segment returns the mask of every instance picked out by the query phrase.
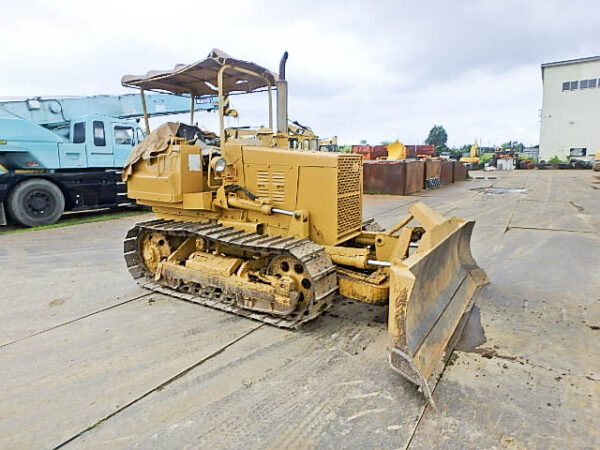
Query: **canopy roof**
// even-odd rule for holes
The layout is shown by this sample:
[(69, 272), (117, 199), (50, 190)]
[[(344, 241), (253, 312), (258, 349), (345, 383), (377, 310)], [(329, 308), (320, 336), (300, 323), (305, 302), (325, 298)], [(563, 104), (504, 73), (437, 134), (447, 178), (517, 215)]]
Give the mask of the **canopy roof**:
[[(145, 75), (126, 75), (122, 77), (122, 86), (162, 91), (178, 94), (217, 95), (217, 73), (220, 67), (227, 65), (232, 66), (224, 69), (223, 84), (224, 93), (237, 92), (251, 92), (257, 89), (269, 86), (275, 86), (276, 74), (254, 63), (235, 59), (219, 49), (213, 49), (205, 60), (188, 65), (178, 64), (172, 70), (162, 71), (150, 71)], [(259, 75), (245, 73), (239, 69), (249, 70)]]

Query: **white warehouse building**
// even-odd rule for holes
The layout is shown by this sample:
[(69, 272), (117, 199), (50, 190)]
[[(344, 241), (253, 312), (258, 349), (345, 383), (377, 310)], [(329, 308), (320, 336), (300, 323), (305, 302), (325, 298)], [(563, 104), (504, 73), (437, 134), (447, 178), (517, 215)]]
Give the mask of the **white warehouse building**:
[(579, 159), (591, 160), (596, 152), (600, 152), (600, 56), (542, 64), (543, 97), (539, 149), (539, 159), (547, 161), (555, 155), (564, 160), (570, 156)]

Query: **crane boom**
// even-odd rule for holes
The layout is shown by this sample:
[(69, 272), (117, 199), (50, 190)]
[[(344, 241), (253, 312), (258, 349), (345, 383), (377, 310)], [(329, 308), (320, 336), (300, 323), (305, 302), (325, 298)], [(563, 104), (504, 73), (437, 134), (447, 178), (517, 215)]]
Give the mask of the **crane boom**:
[[(140, 96), (136, 94), (125, 94), (123, 95), (69, 96), (61, 97), (34, 97), (21, 100), (0, 101), (0, 117), (19, 118), (38, 124), (50, 129), (64, 126), (71, 122), (74, 118), (89, 114), (100, 114), (123, 119), (132, 119), (144, 117)], [(189, 96), (185, 96), (162, 94), (146, 94), (146, 100), (149, 117), (185, 113), (190, 112), (191, 100)], [(199, 97), (195, 103), (194, 111), (211, 110), (217, 107), (214, 101), (208, 97)]]

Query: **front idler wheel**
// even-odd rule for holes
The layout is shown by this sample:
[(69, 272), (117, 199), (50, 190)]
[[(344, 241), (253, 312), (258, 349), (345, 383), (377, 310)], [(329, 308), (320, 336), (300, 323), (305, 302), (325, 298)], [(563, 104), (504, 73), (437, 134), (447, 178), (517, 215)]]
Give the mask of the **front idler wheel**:
[(171, 249), (168, 240), (162, 233), (154, 232), (150, 232), (143, 235), (141, 241), (141, 253), (143, 262), (148, 271), (155, 275), (157, 270), (158, 264), (167, 259), (171, 253)]

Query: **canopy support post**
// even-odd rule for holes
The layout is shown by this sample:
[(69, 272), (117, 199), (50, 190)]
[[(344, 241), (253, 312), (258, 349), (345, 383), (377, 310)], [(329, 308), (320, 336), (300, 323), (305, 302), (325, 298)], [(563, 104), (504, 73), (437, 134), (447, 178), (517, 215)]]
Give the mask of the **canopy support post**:
[(268, 89), (268, 96), (269, 116), (269, 128), (273, 133), (273, 115), (272, 94), (272, 88), (269, 84)]
[(219, 69), (217, 75), (218, 98), (219, 108), (220, 139), (221, 152), (223, 151), (225, 143), (226, 138), (225, 134), (224, 117), (224, 112), (225, 104), (223, 84), (223, 76), (225, 69), (231, 67), (228, 65), (222, 65)]
[(191, 96), (191, 104), (190, 121), (190, 125), (193, 126), (194, 126), (194, 118), (195, 100), (195, 96), (193, 93)]
[[(225, 102), (223, 84), (223, 79), (224, 69), (231, 67), (225, 64), (220, 67), (217, 73), (218, 100), (219, 110), (220, 145), (221, 153), (223, 155), (225, 144), (224, 113), (225, 109)], [(212, 151), (213, 147), (210, 145), (209, 150), (208, 179), (207, 182), (210, 188), (219, 187), (217, 186), (213, 186), (211, 182), (212, 174), (212, 164), (211, 164), (213, 156)]]
[(145, 93), (144, 89), (140, 89), (142, 106), (143, 111), (146, 130), (146, 134), (150, 134), (149, 118), (147, 108)]

